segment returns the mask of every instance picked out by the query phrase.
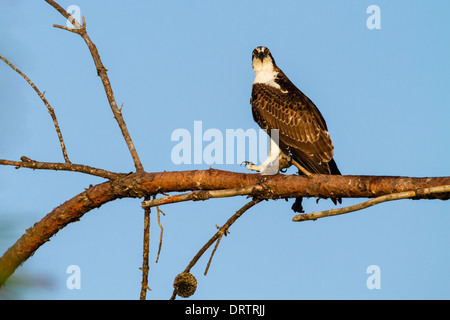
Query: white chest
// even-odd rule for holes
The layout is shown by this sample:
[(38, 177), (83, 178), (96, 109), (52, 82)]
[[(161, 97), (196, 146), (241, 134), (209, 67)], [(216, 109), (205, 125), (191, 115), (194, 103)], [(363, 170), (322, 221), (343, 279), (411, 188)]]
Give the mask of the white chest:
[(273, 64), (269, 61), (265, 60), (264, 63), (259, 60), (255, 59), (253, 63), (253, 68), (255, 73), (255, 77), (254, 84), (259, 83), (268, 85), (280, 89), (280, 85), (275, 82), (276, 76), (277, 78), (277, 73), (274, 69)]

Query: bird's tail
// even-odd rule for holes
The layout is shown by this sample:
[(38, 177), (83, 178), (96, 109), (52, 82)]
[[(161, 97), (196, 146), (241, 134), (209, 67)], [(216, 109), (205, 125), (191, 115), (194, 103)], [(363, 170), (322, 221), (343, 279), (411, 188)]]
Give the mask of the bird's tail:
[[(295, 201), (291, 208), (294, 212), (299, 213), (304, 213), (304, 211), (302, 205), (302, 201), (303, 197), (297, 197)], [(328, 162), (330, 173), (333, 175), (341, 175), (341, 173), (338, 168), (333, 158), (330, 160), (332, 161)], [(341, 204), (342, 202), (342, 198), (331, 198), (331, 199), (334, 204), (334, 205)], [(300, 175), (304, 174), (299, 171), (299, 175)], [(307, 170), (309, 169), (308, 167)]]
[[(330, 170), (330, 171), (332, 175), (341, 175), (341, 173), (338, 168), (334, 160), (335, 159), (330, 159), (332, 160), (328, 163)], [(337, 205), (337, 203), (341, 204), (342, 202), (342, 198), (331, 198), (332, 202), (333, 200), (334, 205)]]

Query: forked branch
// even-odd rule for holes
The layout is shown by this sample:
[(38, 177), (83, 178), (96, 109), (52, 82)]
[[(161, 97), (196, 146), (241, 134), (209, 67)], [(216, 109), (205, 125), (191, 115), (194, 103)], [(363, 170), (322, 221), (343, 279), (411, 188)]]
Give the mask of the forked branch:
[[(227, 221), (210, 239), (199, 251), (190, 262), (183, 272), (189, 273), (191, 269), (215, 241), (216, 245), (211, 255), (211, 257), (208, 263), (205, 272), (205, 276), (209, 268), (212, 258), (223, 235), (226, 234), (231, 225), (248, 210), (255, 205), (262, 201), (261, 199), (257, 199), (255, 198), (246, 204), (240, 209), (231, 217)], [(176, 291), (175, 289), (170, 299), (173, 300), (176, 298)]]
[[(86, 213), (104, 204), (120, 198), (141, 198), (155, 195), (159, 193), (230, 189), (249, 188), (249, 195), (258, 197), (258, 199), (271, 199), (288, 198), (301, 196), (305, 197), (328, 198), (339, 197), (346, 198), (373, 198), (389, 194), (450, 185), (450, 177), (438, 177), (422, 178), (378, 176), (343, 176), (315, 175), (311, 178), (294, 175), (286, 175), (262, 176), (258, 174), (247, 174), (210, 169), (204, 170), (175, 172), (143, 173), (122, 174), (115, 179), (90, 187), (81, 193), (57, 207), (29, 229), (0, 259), (0, 288), (8, 277), (42, 245), (48, 241), (51, 237), (68, 224), (78, 220)], [(413, 199), (434, 199), (449, 200), (450, 192), (427, 194), (416, 192)], [(258, 191), (259, 186), (263, 186), (263, 191)]]
[(98, 76), (100, 77), (111, 109), (118, 124), (133, 159), (135, 167), (138, 172), (142, 172), (144, 170), (124, 120), (120, 109), (118, 108), (109, 79), (107, 74), (107, 70), (104, 66), (100, 58), (97, 48), (90, 38), (86, 30), (86, 23), (84, 17), (82, 25), (75, 19), (63, 8), (53, 0), (44, 0), (48, 3), (75, 26), (75, 29), (65, 27), (58, 25), (54, 25), (54, 27), (70, 31), (79, 35), (82, 37), (88, 47), (96, 67)]

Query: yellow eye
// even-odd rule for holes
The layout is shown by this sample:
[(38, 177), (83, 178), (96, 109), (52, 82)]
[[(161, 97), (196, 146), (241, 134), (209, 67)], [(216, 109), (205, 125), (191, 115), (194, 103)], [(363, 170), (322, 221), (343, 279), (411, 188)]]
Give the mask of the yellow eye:
[(255, 50), (253, 52), (253, 56), (255, 56), (257, 54)]
[(268, 49), (267, 48), (266, 54), (269, 55), (270, 54), (270, 50)]

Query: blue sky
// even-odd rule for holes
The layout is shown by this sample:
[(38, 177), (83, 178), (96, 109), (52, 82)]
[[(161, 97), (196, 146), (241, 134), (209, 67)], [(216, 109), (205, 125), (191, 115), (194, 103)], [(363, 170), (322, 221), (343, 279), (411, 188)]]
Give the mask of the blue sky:
[[(62, 6), (77, 5), (86, 19), (88, 31), (106, 66), (118, 104), (124, 103), (123, 114), (146, 171), (208, 169), (208, 164), (175, 165), (171, 159), (172, 131), (182, 128), (193, 131), (194, 121), (202, 121), (203, 129), (258, 129), (252, 119), (249, 101), (253, 75), (250, 52), (259, 44), (269, 47), (278, 65), (297, 86), (314, 101), (326, 119), (335, 148), (335, 158), (342, 174), (418, 176), (449, 176), (450, 54), (448, 19), (449, 1), (249, 1), (134, 1), (132, 6), (123, 1), (58, 1)], [(202, 275), (210, 254), (209, 250), (192, 270), (199, 283), (195, 299), (450, 299), (450, 266), (449, 203), (441, 201), (402, 201), (387, 203), (356, 213), (304, 223), (292, 223), (291, 201), (265, 201), (250, 210), (230, 228), (230, 235), (222, 240), (206, 277)], [(0, 52), (31, 78), (55, 109), (71, 161), (120, 172), (134, 171), (133, 163), (110, 110), (99, 78), (84, 42), (76, 35), (52, 27), (53, 23), (65, 25), (65, 20), (44, 1), (21, 0), (2, 4), (0, 11)], [(143, 216), (139, 199), (122, 199), (87, 213), (80, 221), (69, 225), (40, 248), (15, 274), (18, 278), (47, 285), (26, 286), (17, 297), (28, 299), (138, 299), (141, 277)], [(247, 201), (243, 197), (163, 206), (164, 239), (159, 263), (154, 264), (160, 233), (155, 214), (151, 218), (149, 299), (169, 299), (174, 278), (224, 222)], [(103, 179), (77, 173), (37, 171), (0, 167), (0, 243), (2, 253), (30, 227), (55, 207)], [(44, 105), (26, 82), (2, 62), (0, 66), (0, 159), (18, 160), (23, 155), (38, 161), (63, 162), (54, 127)], [(368, 30), (366, 7), (374, 4), (381, 8), (381, 30)], [(81, 269), (81, 289), (68, 290), (66, 268), (75, 264)], [(366, 285), (368, 266), (377, 264), (381, 272), (381, 289), (369, 290)], [(330, 200), (306, 199), (303, 204), (308, 213), (332, 207)], [(218, 169), (246, 172), (239, 164), (211, 165)], [(344, 199), (343, 205), (351, 205), (362, 200)]]

